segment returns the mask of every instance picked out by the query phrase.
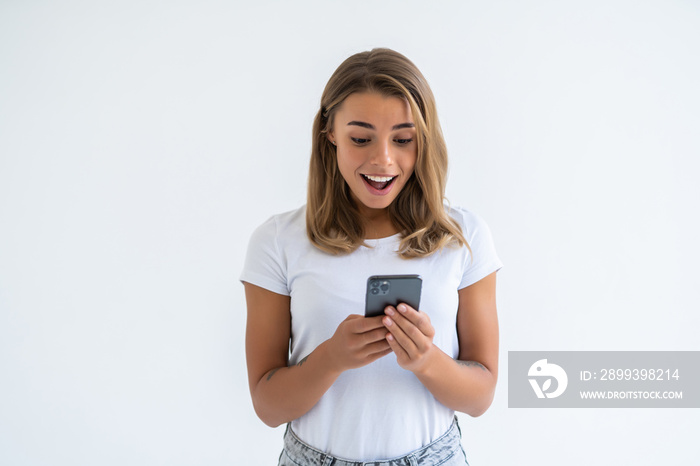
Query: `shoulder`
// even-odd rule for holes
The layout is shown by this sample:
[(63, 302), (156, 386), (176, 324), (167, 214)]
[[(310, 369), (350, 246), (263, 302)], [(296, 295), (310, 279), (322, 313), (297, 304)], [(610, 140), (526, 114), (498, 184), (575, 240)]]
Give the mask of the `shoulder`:
[(305, 205), (293, 210), (271, 216), (254, 230), (253, 237), (262, 236), (270, 238), (278, 236), (283, 231), (286, 237), (291, 233), (301, 230), (305, 233), (305, 217), (306, 207)]
[(446, 211), (460, 226), (468, 245), (468, 253), (465, 258), (463, 277), (459, 287), (461, 289), (478, 281), (501, 268), (502, 264), (496, 251), (490, 228), (481, 216), (463, 207), (446, 207)]
[(278, 255), (289, 247), (297, 247), (307, 240), (305, 218), (306, 206), (294, 210), (274, 215), (270, 217), (256, 228), (251, 235), (248, 247), (249, 253), (258, 250), (266, 251), (271, 254)]
[(299, 245), (306, 241), (305, 226), (305, 206), (295, 210), (275, 215), (269, 218), (255, 229), (250, 239), (242, 273), (240, 279), (282, 295), (289, 295), (288, 279), (288, 256), (290, 251), (299, 250)]
[(463, 207), (445, 205), (445, 209), (448, 215), (452, 218), (459, 224), (463, 231), (463, 233), (467, 238), (481, 232), (490, 232), (489, 228), (485, 220), (479, 215), (474, 212)]

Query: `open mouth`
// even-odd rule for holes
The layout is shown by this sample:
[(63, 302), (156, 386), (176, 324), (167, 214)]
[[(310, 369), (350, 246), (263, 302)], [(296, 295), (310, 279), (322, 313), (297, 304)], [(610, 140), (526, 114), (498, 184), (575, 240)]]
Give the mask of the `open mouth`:
[(364, 181), (372, 188), (378, 191), (383, 191), (390, 187), (395, 180), (399, 176), (380, 176), (366, 175), (362, 174)]

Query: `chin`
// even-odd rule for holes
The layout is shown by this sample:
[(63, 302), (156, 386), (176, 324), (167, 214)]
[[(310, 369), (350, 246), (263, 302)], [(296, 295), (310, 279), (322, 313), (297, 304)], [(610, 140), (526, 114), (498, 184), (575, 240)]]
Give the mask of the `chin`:
[(390, 199), (375, 200), (364, 202), (361, 199), (358, 203), (366, 208), (376, 210), (384, 210), (388, 208), (394, 200), (394, 198)]

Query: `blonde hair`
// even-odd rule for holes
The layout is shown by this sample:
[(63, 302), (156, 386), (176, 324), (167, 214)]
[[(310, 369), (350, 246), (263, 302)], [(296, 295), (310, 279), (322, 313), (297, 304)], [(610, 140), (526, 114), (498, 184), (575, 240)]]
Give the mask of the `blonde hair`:
[(423, 75), (411, 61), (397, 52), (383, 47), (352, 55), (339, 66), (328, 81), (321, 98), (321, 107), (314, 119), (312, 149), (309, 174), (306, 220), (307, 233), (312, 243), (321, 250), (334, 254), (351, 253), (364, 243), (364, 231), (359, 212), (350, 194), (349, 188), (338, 168), (335, 147), (326, 136), (332, 130), (334, 113), (340, 105), (349, 95), (359, 92), (375, 92), (385, 96), (400, 97), (409, 103), (416, 129), (417, 157), (414, 172), (388, 209), (392, 223), (403, 235), (399, 248), (399, 255), (405, 258), (424, 257), (451, 243), (468, 246), (458, 223), (447, 214), (444, 205), (448, 160), (446, 147), (438, 119), (434, 97)]

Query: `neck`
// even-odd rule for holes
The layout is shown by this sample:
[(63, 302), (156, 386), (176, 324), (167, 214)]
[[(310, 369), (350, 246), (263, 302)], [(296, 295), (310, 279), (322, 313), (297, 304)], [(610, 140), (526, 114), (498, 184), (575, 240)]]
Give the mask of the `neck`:
[(369, 209), (362, 205), (359, 209), (363, 224), (366, 239), (377, 239), (391, 236), (399, 232), (398, 231), (391, 220), (387, 209)]

